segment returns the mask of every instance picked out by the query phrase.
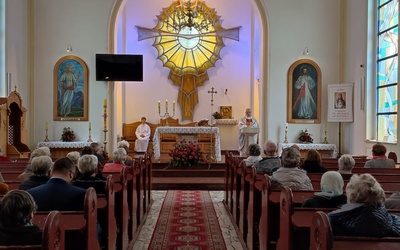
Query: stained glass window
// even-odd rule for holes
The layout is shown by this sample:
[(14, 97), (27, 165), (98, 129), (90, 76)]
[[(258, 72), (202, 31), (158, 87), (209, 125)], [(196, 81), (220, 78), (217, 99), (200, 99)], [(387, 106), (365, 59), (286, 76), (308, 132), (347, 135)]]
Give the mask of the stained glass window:
[(398, 0), (378, 0), (377, 19), (377, 26), (378, 30), (377, 37), (378, 41), (377, 52), (377, 73), (376, 77), (377, 109), (377, 140), (384, 142), (397, 142), (397, 120), (398, 86), (398, 7)]

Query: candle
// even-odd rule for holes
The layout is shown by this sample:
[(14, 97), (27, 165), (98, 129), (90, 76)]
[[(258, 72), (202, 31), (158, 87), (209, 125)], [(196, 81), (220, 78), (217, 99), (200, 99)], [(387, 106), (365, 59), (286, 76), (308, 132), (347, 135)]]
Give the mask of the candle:
[(325, 124), (324, 127), (324, 132), (327, 133), (327, 124)]
[(289, 131), (288, 130), (288, 123), (286, 123), (285, 126), (285, 132)]
[(91, 123), (89, 121), (89, 130), (91, 130)]
[(107, 99), (104, 99), (104, 106), (107, 106)]
[(158, 101), (158, 112), (160, 115), (160, 101)]
[(166, 100), (166, 114), (168, 111), (168, 100)]
[(46, 122), (45, 124), (45, 128), (47, 131), (48, 127), (48, 122)]
[(175, 101), (173, 101), (173, 112), (175, 112)]

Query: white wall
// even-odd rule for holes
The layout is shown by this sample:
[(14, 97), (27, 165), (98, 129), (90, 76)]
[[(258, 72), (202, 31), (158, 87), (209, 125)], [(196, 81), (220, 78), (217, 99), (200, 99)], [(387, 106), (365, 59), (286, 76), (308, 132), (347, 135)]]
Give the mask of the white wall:
[[(264, 128), (268, 130), (268, 138), (275, 141), (282, 142), (284, 139), (284, 128), (286, 120), (287, 106), (287, 89), (288, 70), (292, 63), (300, 59), (311, 59), (319, 65), (322, 75), (321, 124), (289, 124), (288, 129), (288, 142), (296, 142), (300, 130), (308, 129), (313, 136), (315, 142), (320, 143), (324, 140), (323, 127), (327, 122), (327, 84), (337, 84), (339, 81), (339, 1), (332, 1), (304, 0), (300, 1), (292, 0), (281, 1), (267, 0), (266, 5), (269, 20), (270, 30), (269, 38), (270, 42), (269, 78), (268, 105), (265, 111), (268, 115), (268, 126)], [(338, 125), (334, 123), (329, 123), (327, 138), (328, 142), (338, 144)], [(309, 55), (303, 55), (304, 47), (308, 47)]]
[[(73, 48), (72, 54), (81, 57), (89, 66), (89, 119), (92, 123), (92, 139), (103, 141), (102, 124), (102, 102), (108, 91), (106, 83), (95, 81), (94, 57), (95, 53), (107, 53), (108, 25), (113, 2), (108, 0), (81, 0), (59, 1), (35, 0), (31, 11), (26, 0), (7, 0), (7, 54), (6, 71), (13, 73), (13, 84), (18, 82), (18, 88), (28, 109), (30, 138), (29, 146), (33, 147), (45, 137), (44, 122), (49, 121), (49, 138), (58, 141), (63, 127), (68, 125), (77, 131), (78, 139), (87, 140), (88, 122), (53, 122), (53, 68), (58, 59), (68, 54), (65, 50), (69, 42)], [(326, 111), (327, 84), (340, 83), (341, 56), (340, 40), (343, 36), (340, 26), (340, 4), (346, 2), (347, 18), (346, 35), (348, 40), (346, 44), (349, 48), (345, 61), (345, 81), (358, 83), (361, 72), (357, 69), (360, 60), (365, 57), (365, 16), (366, 2), (361, 0), (347, 1), (315, 0), (264, 0), (263, 4), (268, 16), (268, 27), (258, 24), (261, 30), (268, 31), (267, 41), (259, 41), (270, 52), (262, 64), (267, 66), (264, 70), (265, 77), (260, 83), (260, 90), (267, 101), (267, 105), (259, 108), (269, 124), (263, 124), (263, 132), (268, 138), (278, 142), (283, 141), (283, 128), (286, 121), (287, 99), (287, 72), (291, 64), (302, 57), (315, 61), (320, 66), (322, 73), (322, 89), (321, 124), (289, 124), (288, 141), (296, 141), (299, 131), (306, 128), (313, 134), (316, 142), (323, 141), (323, 125), (327, 122)], [(199, 103), (195, 109), (194, 121), (210, 116), (211, 111), (209, 89), (214, 86), (219, 93), (215, 96), (214, 112), (222, 105), (233, 105), (233, 117), (238, 118), (243, 116), (244, 109), (252, 104), (252, 84), (257, 76), (257, 71), (251, 65), (258, 55), (252, 58), (250, 54), (259, 52), (256, 47), (252, 48), (251, 44), (259, 44), (252, 39), (251, 22), (258, 19), (252, 16), (252, 0), (219, 1), (205, 1), (208, 5), (216, 9), (218, 15), (222, 16), (222, 26), (226, 28), (241, 25), (240, 42), (225, 40), (226, 46), (221, 52), (222, 60), (217, 61), (216, 67), (209, 70), (210, 80), (203, 86), (199, 88)], [(135, 25), (154, 27), (156, 23), (156, 15), (160, 13), (162, 7), (169, 5), (171, 1), (150, 1), (129, 0), (124, 18), (127, 22), (123, 29), (127, 31), (120, 37), (126, 37), (125, 41), (117, 44), (128, 53), (139, 53), (144, 55), (145, 65), (145, 81), (141, 83), (118, 83), (119, 118), (116, 129), (120, 131), (122, 122), (135, 122), (143, 115), (147, 115), (150, 122), (158, 122), (157, 100), (176, 100), (178, 91), (167, 78), (169, 69), (162, 67), (162, 63), (156, 59), (157, 53), (150, 40), (138, 42)], [(363, 129), (358, 130), (359, 125), (365, 123), (356, 111), (354, 116), (359, 122), (354, 125), (346, 125), (344, 129), (345, 149), (351, 153), (362, 153), (364, 147), (350, 141), (364, 140)], [(338, 123), (328, 123), (328, 142), (338, 144)], [(237, 132), (234, 127), (229, 127), (226, 133), (231, 141), (224, 145), (223, 149), (234, 149)], [(308, 46), (310, 54), (305, 56), (302, 51)], [(32, 65), (28, 57), (29, 51), (33, 52)], [(28, 31), (31, 27), (33, 40), (30, 40)], [(355, 88), (355, 103), (359, 91)], [(179, 106), (176, 117), (181, 118)], [(224, 94), (224, 89), (228, 89), (228, 95)], [(359, 108), (356, 102), (354, 107)]]

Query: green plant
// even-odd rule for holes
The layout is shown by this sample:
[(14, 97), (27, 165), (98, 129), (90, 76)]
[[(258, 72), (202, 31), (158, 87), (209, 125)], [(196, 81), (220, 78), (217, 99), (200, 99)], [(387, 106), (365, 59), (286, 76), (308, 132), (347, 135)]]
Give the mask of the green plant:
[(75, 140), (76, 136), (74, 131), (69, 127), (64, 127), (63, 130), (61, 137), (61, 140), (65, 142), (70, 142)]
[(201, 149), (198, 144), (190, 142), (186, 142), (185, 139), (174, 144), (173, 149), (170, 150), (169, 155), (171, 158), (169, 164), (169, 166), (177, 166), (186, 165), (190, 166), (197, 163), (206, 163), (206, 159), (204, 158), (202, 154)]
[(215, 112), (211, 115), (216, 119), (222, 119), (222, 115), (218, 112)]
[(312, 134), (308, 133), (307, 128), (305, 131), (301, 130), (298, 138), (300, 142), (307, 143), (313, 143), (313, 141)]

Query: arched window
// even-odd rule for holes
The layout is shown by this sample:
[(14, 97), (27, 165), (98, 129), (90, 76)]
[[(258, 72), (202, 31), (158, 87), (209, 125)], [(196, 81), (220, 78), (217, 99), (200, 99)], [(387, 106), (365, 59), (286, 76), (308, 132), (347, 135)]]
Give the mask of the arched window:
[(395, 143), (397, 142), (397, 125), (398, 117), (397, 113), (398, 109), (398, 20), (399, 18), (398, 13), (399, 11), (398, 0), (378, 0), (376, 8), (377, 31), (376, 70), (375, 80), (376, 96), (376, 141)]

